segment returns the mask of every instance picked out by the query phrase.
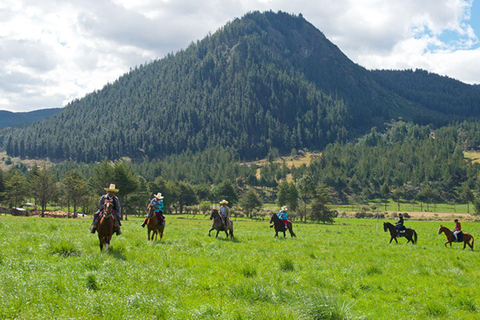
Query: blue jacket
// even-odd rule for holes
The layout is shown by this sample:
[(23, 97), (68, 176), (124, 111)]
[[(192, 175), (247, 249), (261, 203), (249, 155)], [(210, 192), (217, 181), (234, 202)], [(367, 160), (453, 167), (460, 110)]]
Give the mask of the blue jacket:
[(281, 211), (276, 215), (282, 220), (288, 220), (288, 213), (285, 211)]
[(153, 198), (149, 203), (154, 205), (154, 211), (157, 212), (163, 213), (164, 212), (163, 207), (164, 209), (164, 204), (163, 200), (158, 200), (157, 198)]

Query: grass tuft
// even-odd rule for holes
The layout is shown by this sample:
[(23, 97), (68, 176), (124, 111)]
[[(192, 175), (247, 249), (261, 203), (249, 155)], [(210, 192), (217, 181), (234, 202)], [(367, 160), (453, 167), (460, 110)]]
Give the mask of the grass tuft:
[(98, 286), (95, 274), (88, 274), (86, 280), (86, 287), (87, 289), (95, 291), (99, 289), (99, 286)]
[(352, 305), (340, 301), (337, 297), (333, 296), (329, 296), (321, 294), (316, 294), (307, 299), (306, 307), (307, 315), (316, 320), (338, 320), (351, 319), (352, 317), (350, 313)]
[(425, 309), (427, 315), (435, 317), (442, 317), (446, 315), (447, 315), (447, 309), (445, 306), (433, 301), (431, 301), (427, 302)]
[(50, 253), (60, 255), (65, 257), (74, 256), (80, 256), (80, 251), (76, 248), (74, 244), (68, 241), (64, 240), (60, 240), (59, 242), (53, 243), (50, 244)]
[(280, 269), (283, 271), (294, 271), (294, 265), (293, 261), (289, 258), (283, 258), (280, 262)]
[(372, 276), (370, 275), (382, 274), (382, 270), (379, 266), (375, 265), (370, 265), (372, 266), (367, 267), (366, 272), (366, 274)]
[(253, 266), (249, 265), (245, 266), (244, 266), (242, 270), (242, 274), (247, 278), (253, 277), (257, 275), (257, 271), (256, 270)]

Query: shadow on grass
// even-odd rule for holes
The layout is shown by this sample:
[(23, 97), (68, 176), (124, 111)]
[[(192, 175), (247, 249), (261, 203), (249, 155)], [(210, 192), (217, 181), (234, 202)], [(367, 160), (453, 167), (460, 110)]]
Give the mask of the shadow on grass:
[(226, 241), (236, 243), (241, 243), (241, 241), (234, 237), (235, 238), (223, 238), (217, 237), (219, 238), (215, 238), (220, 241)]
[(108, 253), (108, 254), (113, 256), (114, 258), (119, 260), (126, 261), (127, 259), (125, 255), (124, 254), (122, 249), (115, 249), (114, 247), (110, 247)]

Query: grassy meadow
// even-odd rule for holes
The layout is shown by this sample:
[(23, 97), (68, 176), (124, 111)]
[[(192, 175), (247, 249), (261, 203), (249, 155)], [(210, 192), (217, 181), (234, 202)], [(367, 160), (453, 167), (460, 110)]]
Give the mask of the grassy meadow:
[[(294, 228), (298, 238), (275, 239), (267, 221), (235, 220), (235, 240), (225, 240), (225, 235), (207, 237), (210, 221), (205, 217), (168, 216), (164, 240), (160, 243), (147, 243), (146, 231), (139, 226), (141, 219), (124, 221), (123, 235), (113, 238), (110, 254), (100, 254), (97, 235), (88, 234), (90, 219), (61, 219), (0, 216), (0, 319), (37, 319), (41, 318), (82, 319), (348, 319), (479, 319), (480, 297), (478, 290), (480, 283), (480, 252), (464, 250), (456, 243), (453, 248), (444, 248), (445, 236), (436, 234), (440, 223), (407, 221), (407, 226), (415, 228), (419, 236), (419, 245), (406, 245), (403, 237), (398, 245), (388, 244), (389, 236), (381, 227), (377, 232), (375, 220), (338, 219), (334, 225), (295, 224)], [(480, 238), (480, 223), (463, 223), (464, 230)]]

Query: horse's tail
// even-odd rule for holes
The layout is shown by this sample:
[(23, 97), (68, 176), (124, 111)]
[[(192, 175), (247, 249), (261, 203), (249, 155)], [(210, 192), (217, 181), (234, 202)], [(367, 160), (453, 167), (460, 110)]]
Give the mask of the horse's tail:
[(414, 240), (414, 244), (417, 244), (417, 235), (416, 231), (412, 229), (413, 230)]

